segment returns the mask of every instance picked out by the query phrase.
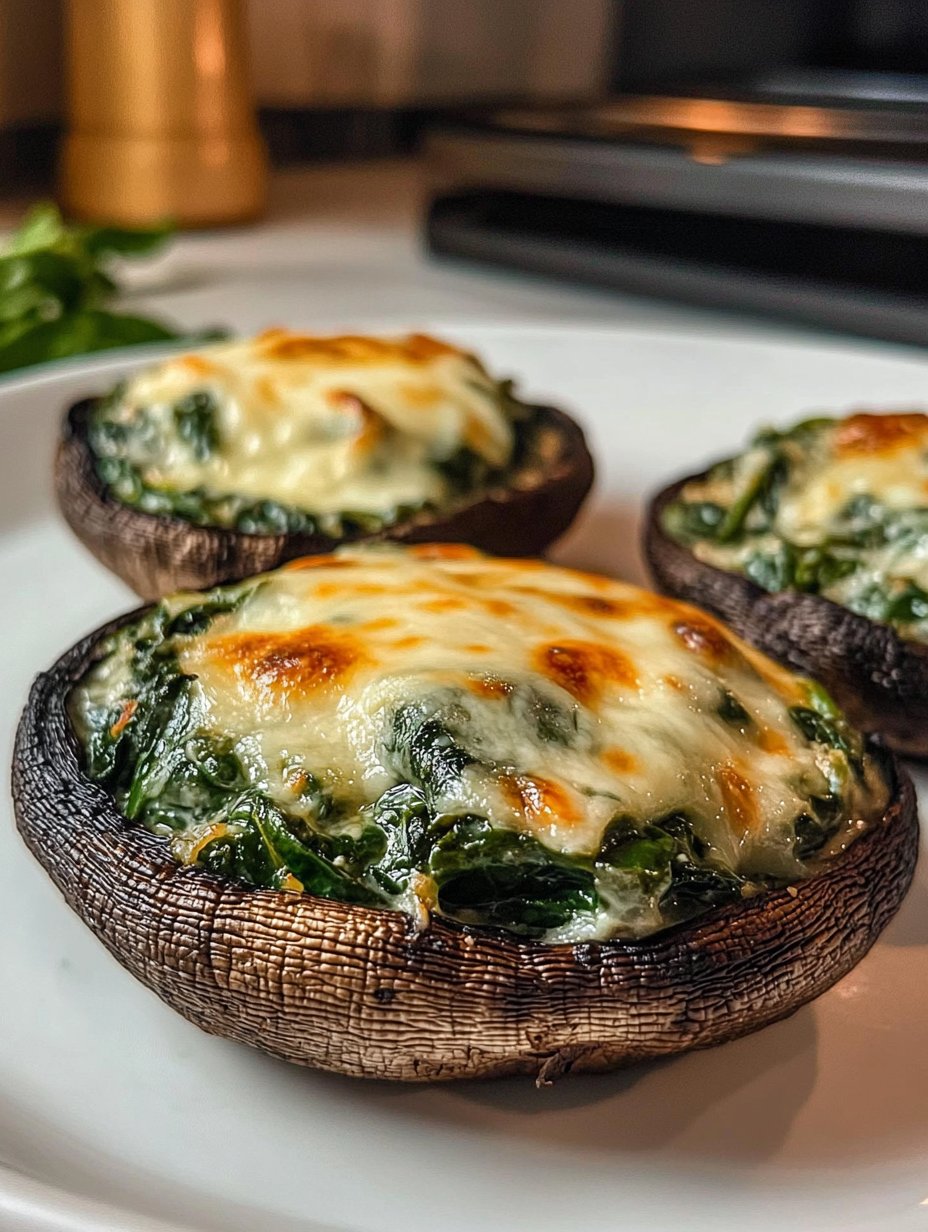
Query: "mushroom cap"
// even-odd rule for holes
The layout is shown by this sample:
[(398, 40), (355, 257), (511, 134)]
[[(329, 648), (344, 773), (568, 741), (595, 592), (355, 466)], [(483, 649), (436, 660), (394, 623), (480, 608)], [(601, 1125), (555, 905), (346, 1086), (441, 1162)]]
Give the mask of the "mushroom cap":
[(697, 604), (729, 624), (740, 636), (796, 672), (813, 677), (826, 686), (854, 725), (865, 732), (880, 733), (885, 743), (898, 752), (917, 757), (928, 757), (928, 645), (902, 638), (890, 625), (880, 624), (820, 596), (798, 591), (768, 592), (741, 574), (722, 570), (699, 560), (689, 548), (673, 539), (663, 528), (663, 513), (687, 484), (705, 478), (703, 474), (684, 478), (659, 492), (651, 501), (644, 522), (643, 549), (652, 578), (663, 593)]
[(96, 631), (70, 649), (35, 681), (17, 733), (13, 769), (14, 810), (20, 833), (75, 911), (125, 967), (189, 1020), (209, 1032), (249, 1044), (289, 1061), (357, 1076), (418, 1081), (528, 1073), (542, 1085), (569, 1070), (602, 1070), (724, 1042), (787, 1016), (841, 978), (867, 951), (904, 897), (915, 866), (918, 831), (913, 787), (891, 755), (873, 748), (884, 760), (892, 795), (884, 815), (811, 879), (728, 905), (643, 940), (545, 945), (435, 917), (422, 929), (401, 912), (354, 906), (314, 896), (251, 888), (172, 860), (165, 840), (127, 822), (109, 795), (84, 774), (66, 708), (67, 693), (94, 660), (102, 637), (138, 616), (137, 611)]
[(106, 566), (146, 600), (179, 590), (204, 589), (267, 571), (289, 560), (330, 551), (346, 542), (386, 540), (403, 543), (438, 541), (463, 542), (499, 555), (528, 556), (537, 555), (569, 527), (593, 484), (593, 462), (580, 426), (568, 416), (555, 408), (530, 407), (531, 455), (515, 463), (502, 482), (476, 490), (444, 511), (421, 512), (372, 534), (359, 533), (337, 539), (321, 533), (250, 534), (219, 526), (199, 526), (182, 518), (148, 513), (121, 502), (110, 494), (98, 474), (88, 437), (89, 418), (97, 400), (87, 399), (72, 406), (64, 418), (55, 463), (55, 489), (61, 512), (80, 541)]

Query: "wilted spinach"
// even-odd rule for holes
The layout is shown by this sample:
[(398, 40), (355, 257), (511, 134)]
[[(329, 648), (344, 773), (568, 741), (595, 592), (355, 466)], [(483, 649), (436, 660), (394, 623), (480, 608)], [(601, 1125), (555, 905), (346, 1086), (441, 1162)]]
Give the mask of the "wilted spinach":
[(530, 935), (538, 935), (566, 924), (577, 915), (594, 910), (598, 904), (594, 875), (578, 862), (561, 857), (527, 835), (492, 826), (484, 817), (459, 817), (434, 846), (428, 865), (438, 887), (440, 906), (444, 913), (465, 921), (487, 924)]
[[(771, 593), (792, 590), (822, 595), (871, 620), (896, 626), (906, 635), (928, 640), (928, 590), (916, 580), (928, 535), (928, 506), (897, 508), (882, 503), (877, 492), (853, 495), (816, 530), (815, 542), (793, 542), (776, 523), (784, 489), (803, 464), (837, 422), (829, 417), (811, 418), (786, 431), (765, 430), (755, 435), (750, 451), (761, 451), (761, 461), (748, 464), (734, 458), (715, 465), (689, 498), (684, 493), (666, 507), (662, 521), (667, 534), (688, 545), (707, 544), (707, 561), (740, 573)], [(725, 488), (735, 481), (728, 504), (706, 498)]]
[(631, 818), (617, 817), (606, 832), (597, 860), (597, 865), (620, 870), (638, 877), (643, 895), (654, 897), (665, 922), (676, 923), (740, 897), (745, 880), (713, 858), (705, 842), (699, 838), (688, 818), (681, 814), (672, 814), (649, 823), (638, 822)]
[[(747, 882), (719, 859), (689, 816), (677, 812), (645, 822), (619, 813), (607, 828), (597, 852), (567, 855), (545, 845), (537, 836), (459, 807), (469, 797), (468, 775), (483, 789), (511, 779), (513, 766), (488, 760), (481, 743), (480, 703), (463, 688), (447, 686), (386, 712), (382, 755), (397, 780), (369, 804), (338, 794), (337, 780), (305, 767), (296, 748), (283, 757), (275, 790), (255, 766), (249, 747), (206, 730), (195, 679), (181, 671), (178, 655), (185, 643), (237, 608), (261, 583), (247, 583), (199, 595), (180, 610), (172, 603), (161, 604), (111, 639), (107, 652), (120, 656), (129, 693), (114, 705), (84, 701), (81, 712), (87, 772), (110, 791), (128, 820), (166, 837), (178, 858), (247, 884), (310, 893), (350, 903), (409, 908), (417, 896), (460, 922), (501, 928), (527, 938), (540, 938), (583, 918), (590, 926), (620, 898), (627, 917), (670, 925), (740, 897)], [(556, 744), (571, 746), (588, 738), (567, 703), (556, 703), (528, 681), (492, 679), (494, 700), (542, 754)], [(816, 856), (840, 822), (842, 801), (836, 794), (814, 798), (795, 823), (794, 853), (800, 860)], [(796, 708), (793, 720), (815, 739), (857, 752), (826, 693), (810, 685), (806, 705)], [(719, 716), (742, 729), (753, 721), (736, 697), (723, 689), (719, 699)]]

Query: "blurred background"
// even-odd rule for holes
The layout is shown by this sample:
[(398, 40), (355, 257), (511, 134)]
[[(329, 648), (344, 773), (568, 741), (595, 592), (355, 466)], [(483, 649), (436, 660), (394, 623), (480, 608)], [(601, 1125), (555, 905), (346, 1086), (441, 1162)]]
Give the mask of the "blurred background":
[[(197, 230), (172, 248), (184, 261), (157, 265), (157, 283), (127, 275), (131, 303), (178, 313), (211, 309), (196, 296), (206, 270), (225, 270), (237, 325), (263, 322), (266, 309), (250, 309), (243, 281), (278, 272), (281, 312), (358, 314), (344, 287), (368, 279), (365, 307), (372, 313), (572, 315), (583, 319), (712, 322), (723, 318), (681, 316), (680, 304), (922, 344), (928, 321), (928, 0), (478, 0), (0, 0), (0, 225), (12, 229), (35, 200), (56, 200), (67, 218), (86, 224)], [(315, 276), (316, 297), (293, 284), (301, 269)], [(128, 255), (125, 235), (112, 250)]]
[[(614, 70), (613, 52), (619, 8), (608, 0), (252, 0), (227, 7), (202, 0), (140, 0), (167, 29), (199, 9), (201, 30), (239, 9), (248, 44), (248, 67), (254, 102), (275, 165), (310, 159), (381, 156), (411, 149), (428, 119), (440, 110), (467, 103), (601, 98), (607, 94)], [(68, 23), (118, 25), (131, 5), (87, 0), (0, 0), (0, 185), (8, 193), (23, 185), (40, 186), (52, 183), (57, 145), (66, 125)], [(125, 46), (125, 55), (142, 65), (153, 48)]]

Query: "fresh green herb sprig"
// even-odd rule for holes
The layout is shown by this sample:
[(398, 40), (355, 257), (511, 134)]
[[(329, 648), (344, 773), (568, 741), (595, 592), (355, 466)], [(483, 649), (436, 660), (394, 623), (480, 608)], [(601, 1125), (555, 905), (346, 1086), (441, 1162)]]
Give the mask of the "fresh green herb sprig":
[[(156, 251), (171, 234), (170, 226), (136, 229), (66, 224), (54, 203), (42, 203), (33, 208), (0, 252), (0, 374), (50, 360), (124, 346), (185, 338), (168, 323), (112, 310), (120, 289), (112, 274), (112, 259), (140, 257)], [(222, 336), (221, 332), (213, 331), (197, 338)]]

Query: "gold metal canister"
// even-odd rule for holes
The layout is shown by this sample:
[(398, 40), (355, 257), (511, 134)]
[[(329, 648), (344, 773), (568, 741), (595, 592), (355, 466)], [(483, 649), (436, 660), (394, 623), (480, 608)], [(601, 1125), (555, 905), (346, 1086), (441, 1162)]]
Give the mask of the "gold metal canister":
[(265, 206), (267, 174), (266, 154), (257, 129), (249, 84), (244, 13), (239, 0), (68, 0), (69, 130), (64, 142), (60, 172), (64, 207), (79, 216), (134, 226), (169, 219), (182, 226), (205, 226), (244, 221), (259, 215)]

